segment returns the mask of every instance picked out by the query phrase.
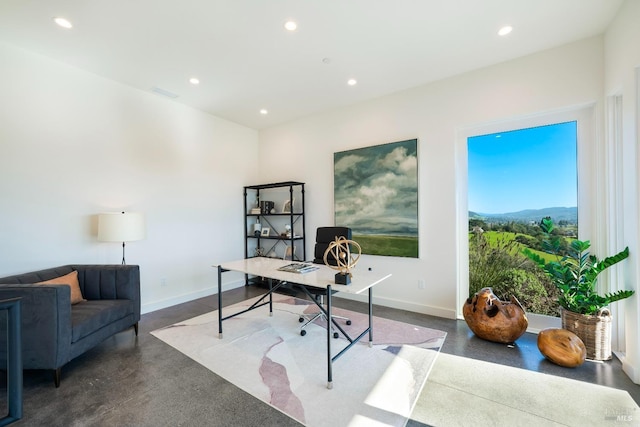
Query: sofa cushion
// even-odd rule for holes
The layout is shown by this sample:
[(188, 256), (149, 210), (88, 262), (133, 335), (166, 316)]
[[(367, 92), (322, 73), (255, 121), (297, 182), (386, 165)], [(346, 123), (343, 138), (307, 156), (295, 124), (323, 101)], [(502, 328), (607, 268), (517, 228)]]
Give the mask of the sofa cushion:
[(101, 328), (121, 319), (133, 313), (133, 301), (129, 300), (88, 300), (73, 306), (71, 315), (72, 325), (72, 343), (76, 342), (81, 339), (95, 332)]
[(69, 286), (71, 290), (71, 305), (84, 301), (84, 299), (80, 289), (78, 278), (78, 272), (74, 270), (66, 275), (43, 281), (35, 283), (38, 284), (64, 284)]

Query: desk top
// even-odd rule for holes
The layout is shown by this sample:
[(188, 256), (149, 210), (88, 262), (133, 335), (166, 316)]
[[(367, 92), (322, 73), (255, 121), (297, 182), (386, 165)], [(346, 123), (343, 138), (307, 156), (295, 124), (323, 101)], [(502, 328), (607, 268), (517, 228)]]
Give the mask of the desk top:
[(353, 268), (351, 282), (349, 285), (343, 285), (335, 284), (335, 274), (339, 272), (323, 264), (312, 264), (319, 269), (304, 274), (281, 271), (277, 268), (290, 264), (295, 261), (263, 257), (253, 257), (255, 258), (244, 259), (236, 261), (224, 262), (220, 264), (223, 269), (245, 273), (303, 285), (324, 288), (330, 285), (334, 291), (354, 294), (358, 294), (381, 282), (391, 276), (391, 274), (377, 273), (363, 269)]

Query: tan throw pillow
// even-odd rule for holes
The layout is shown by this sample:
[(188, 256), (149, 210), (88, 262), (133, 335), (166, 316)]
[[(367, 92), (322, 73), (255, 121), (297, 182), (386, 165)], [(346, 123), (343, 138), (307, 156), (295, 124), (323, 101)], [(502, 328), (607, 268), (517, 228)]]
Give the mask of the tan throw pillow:
[(74, 270), (74, 271), (63, 276), (40, 282), (35, 284), (65, 284), (70, 286), (71, 292), (71, 305), (76, 304), (85, 300), (82, 295), (79, 285), (78, 276), (78, 272)]

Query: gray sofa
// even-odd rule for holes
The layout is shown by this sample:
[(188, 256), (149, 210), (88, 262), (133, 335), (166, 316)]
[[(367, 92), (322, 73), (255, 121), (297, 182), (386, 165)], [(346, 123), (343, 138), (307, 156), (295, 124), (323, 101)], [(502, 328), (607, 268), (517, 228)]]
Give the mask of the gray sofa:
[[(60, 386), (61, 369), (66, 363), (97, 345), (107, 338), (132, 326), (137, 337), (140, 314), (140, 280), (139, 265), (67, 265), (60, 267), (0, 278), (0, 299), (21, 297), (22, 356), (24, 369), (54, 369), (54, 382), (56, 387)], [(84, 301), (74, 305), (70, 304), (70, 287), (65, 285), (44, 285), (35, 283), (66, 275), (74, 270), (78, 271), (78, 280)], [(6, 366), (7, 343), (5, 333), (0, 338), (0, 366)], [(6, 330), (6, 316), (0, 316), (0, 330)]]

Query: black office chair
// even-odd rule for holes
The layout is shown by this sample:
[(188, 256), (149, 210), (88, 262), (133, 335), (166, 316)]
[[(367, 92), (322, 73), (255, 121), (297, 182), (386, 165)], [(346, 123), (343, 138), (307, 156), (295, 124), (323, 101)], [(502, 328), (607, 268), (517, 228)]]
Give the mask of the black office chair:
[[(352, 236), (350, 227), (319, 227), (317, 229), (313, 263), (320, 264), (324, 264), (324, 254), (330, 243), (334, 241), (337, 237), (344, 237), (350, 240)], [(315, 314), (300, 315), (299, 322), (304, 324), (300, 328), (300, 333), (303, 337), (306, 333), (305, 327), (321, 317), (326, 320), (326, 316), (324, 312), (320, 311)], [(323, 288), (319, 288), (304, 286), (320, 304), (323, 304), (323, 299), (327, 294), (327, 290)], [(332, 315), (332, 318), (344, 320), (347, 325), (351, 325), (351, 320), (345, 317)], [(335, 258), (330, 255), (327, 258), (327, 262), (333, 265), (337, 265)], [(334, 331), (333, 337), (338, 339), (338, 332)], [(328, 325), (333, 331), (333, 327), (329, 321)], [(332, 290), (332, 295), (338, 291)]]

